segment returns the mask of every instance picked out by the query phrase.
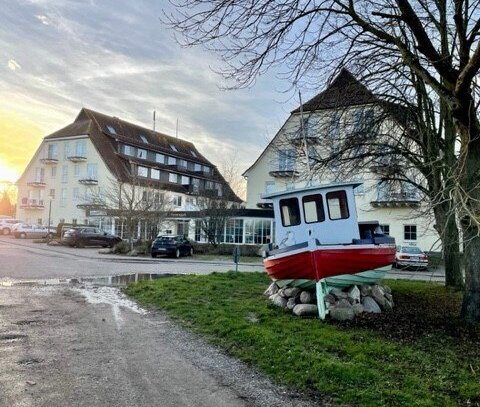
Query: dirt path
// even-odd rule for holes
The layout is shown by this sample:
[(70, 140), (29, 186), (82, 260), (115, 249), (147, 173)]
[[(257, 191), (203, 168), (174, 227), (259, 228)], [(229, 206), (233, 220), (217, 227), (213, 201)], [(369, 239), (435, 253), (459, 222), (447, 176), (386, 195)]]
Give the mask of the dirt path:
[(91, 288), (52, 286), (14, 286), (0, 288), (0, 360), (0, 406), (22, 407), (27, 406), (129, 406), (280, 406), (306, 406), (314, 404), (276, 386), (244, 365), (222, 354), (176, 326), (163, 316), (156, 313), (147, 313), (123, 297), (116, 289), (109, 287)]

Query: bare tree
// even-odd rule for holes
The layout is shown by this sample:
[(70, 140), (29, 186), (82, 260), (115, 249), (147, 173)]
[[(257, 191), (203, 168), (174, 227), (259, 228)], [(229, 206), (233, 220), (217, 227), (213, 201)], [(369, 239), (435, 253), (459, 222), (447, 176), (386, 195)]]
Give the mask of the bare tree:
[(88, 190), (86, 200), (88, 205), (105, 210), (109, 216), (115, 217), (122, 226), (131, 248), (133, 248), (133, 241), (139, 227), (143, 223), (145, 227), (149, 225), (153, 228), (151, 232), (155, 235), (156, 229), (165, 222), (168, 212), (172, 206), (167, 194), (159, 186), (152, 182), (148, 182), (135, 176), (127, 182), (121, 180), (113, 177), (109, 179), (108, 184), (99, 189), (97, 188)]
[[(235, 81), (233, 86), (247, 86), (252, 84), (257, 76), (273, 66), (283, 66), (285, 75), (294, 85), (301, 80), (322, 77), (333, 66), (368, 67), (362, 73), (373, 78), (392, 77), (395, 84), (397, 67), (404, 67), (421, 79), (424, 85), (437, 96), (442, 110), (452, 127), (434, 140), (435, 144), (458, 144), (459, 148), (449, 181), (444, 195), (454, 201), (456, 215), (461, 219), (465, 254), (465, 288), (462, 315), (468, 321), (480, 321), (480, 187), (477, 182), (480, 165), (480, 123), (477, 111), (478, 89), (475, 80), (480, 68), (480, 10), (478, 2), (435, 0), (428, 1), (412, 0), (359, 1), (345, 0), (289, 0), (281, 2), (262, 0), (254, 2), (241, 0), (233, 2), (228, 0), (174, 0), (178, 14), (167, 16), (168, 23), (181, 34), (185, 45), (204, 45), (220, 52), (226, 67), (222, 74)], [(438, 157), (445, 167), (449, 167), (453, 152), (449, 149), (449, 155)]]
[(234, 153), (226, 157), (221, 163), (221, 173), (226, 182), (228, 183), (235, 194), (240, 198), (244, 199), (246, 194), (246, 181), (241, 175), (240, 165), (237, 150)]

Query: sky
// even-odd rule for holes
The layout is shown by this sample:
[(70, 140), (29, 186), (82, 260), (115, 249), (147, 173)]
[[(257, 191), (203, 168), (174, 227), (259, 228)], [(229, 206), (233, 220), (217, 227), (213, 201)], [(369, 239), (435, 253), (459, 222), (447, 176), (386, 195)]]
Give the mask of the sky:
[(202, 153), (219, 167), (226, 158), (237, 154), (239, 167), (242, 172), (251, 165), (297, 104), (292, 92), (284, 93), (290, 86), (276, 77), (273, 72), (261, 77), (252, 88), (232, 91), (220, 90), (224, 80), (210, 68), (219, 66), (218, 56), (201, 48), (183, 48), (174, 41), (173, 33), (158, 20), (164, 7), (170, 7), (167, 0), (78, 0), (0, 0), (0, 179), (16, 180), (38, 147), (43, 137), (72, 122), (83, 106), (148, 127), (152, 127), (152, 111), (156, 110), (157, 130), (174, 136), (177, 119), (179, 137), (193, 142)]

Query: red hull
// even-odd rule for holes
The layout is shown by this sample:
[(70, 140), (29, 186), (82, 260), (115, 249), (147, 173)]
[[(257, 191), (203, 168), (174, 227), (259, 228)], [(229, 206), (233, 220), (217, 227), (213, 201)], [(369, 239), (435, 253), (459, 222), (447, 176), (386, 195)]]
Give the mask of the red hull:
[(371, 247), (363, 248), (354, 248), (354, 246), (347, 248), (318, 249), (313, 251), (306, 251), (282, 257), (274, 258), (265, 258), (264, 263), (267, 272), (272, 278), (280, 280), (287, 279), (307, 279), (319, 281), (324, 278), (344, 274), (353, 274), (382, 267), (387, 266), (393, 263), (395, 259), (395, 247), (381, 247), (372, 245)]

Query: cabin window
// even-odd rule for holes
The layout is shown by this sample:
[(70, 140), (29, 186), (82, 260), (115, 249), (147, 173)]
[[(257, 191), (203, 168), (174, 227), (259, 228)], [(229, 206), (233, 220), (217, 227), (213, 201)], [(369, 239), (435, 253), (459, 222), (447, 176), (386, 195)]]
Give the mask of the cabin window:
[(297, 198), (289, 198), (280, 200), (280, 209), (282, 221), (283, 226), (287, 227), (288, 226), (292, 226), (299, 225), (301, 221), (300, 220), (300, 212), (298, 200)]
[(349, 212), (348, 208), (346, 192), (344, 191), (336, 191), (334, 192), (330, 192), (326, 194), (327, 201), (330, 220), (334, 220), (345, 219), (349, 217)]
[(314, 195), (309, 195), (302, 198), (303, 205), (304, 217), (306, 223), (313, 223), (322, 222), (325, 220), (325, 216), (322, 197), (319, 193)]

